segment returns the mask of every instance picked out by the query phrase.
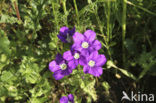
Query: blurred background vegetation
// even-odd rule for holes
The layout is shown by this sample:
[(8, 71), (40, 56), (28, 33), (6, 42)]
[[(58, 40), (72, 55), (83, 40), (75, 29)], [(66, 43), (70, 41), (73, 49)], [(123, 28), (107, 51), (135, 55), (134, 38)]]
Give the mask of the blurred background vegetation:
[[(156, 35), (156, 0), (0, 0), (0, 103), (58, 103), (59, 99), (63, 94), (70, 93), (74, 94), (76, 103), (121, 103), (122, 91), (131, 92), (129, 91), (148, 93), (156, 93), (156, 41), (155, 33)], [(105, 54), (107, 58), (107, 64), (103, 67), (104, 71), (102, 76), (98, 78), (94, 78), (87, 75), (85, 81), (77, 80), (74, 73), (72, 78), (70, 76), (61, 81), (57, 81), (52, 77), (52, 73), (48, 70), (48, 63), (54, 59), (57, 53), (62, 53), (67, 50), (66, 45), (60, 42), (57, 37), (61, 26), (67, 26), (70, 28), (76, 27), (76, 31), (83, 33), (87, 29), (92, 29), (97, 33), (97, 37), (101, 42), (103, 47), (100, 51), (101, 54)], [(86, 81), (91, 80), (91, 83)]]

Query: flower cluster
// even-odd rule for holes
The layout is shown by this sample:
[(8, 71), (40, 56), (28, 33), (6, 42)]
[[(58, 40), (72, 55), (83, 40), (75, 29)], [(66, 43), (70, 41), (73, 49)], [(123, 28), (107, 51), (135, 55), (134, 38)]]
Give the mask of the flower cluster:
[[(103, 54), (99, 54), (98, 51), (99, 50), (101, 49), (101, 43), (97, 40), (96, 39), (96, 34), (95, 32), (91, 30), (87, 30), (82, 34), (78, 32), (75, 32), (75, 28), (74, 27), (71, 31), (68, 27), (62, 27), (61, 29), (60, 27), (60, 32), (58, 36), (58, 37), (62, 42), (67, 43), (73, 43), (71, 46), (70, 50), (67, 51), (62, 54), (64, 55), (58, 54), (56, 55), (56, 59), (50, 62), (49, 64), (49, 68), (51, 72), (55, 72), (53, 73), (53, 77), (57, 80), (59, 80), (68, 75), (72, 73), (73, 69), (75, 69), (79, 64), (84, 67), (83, 68), (84, 73), (88, 73), (94, 76), (99, 77), (103, 72), (102, 66), (106, 63), (106, 58)], [(74, 96), (71, 94), (67, 95), (69, 96), (65, 96), (61, 97), (60, 102), (61, 103), (74, 103)]]
[(60, 32), (58, 36), (58, 37), (62, 42), (67, 43), (73, 43), (71, 46), (70, 50), (67, 51), (62, 54), (64, 55), (58, 54), (56, 55), (56, 59), (49, 63), (49, 68), (51, 72), (55, 72), (53, 73), (53, 77), (57, 80), (59, 80), (68, 75), (72, 73), (73, 69), (75, 69), (79, 64), (84, 67), (83, 68), (84, 73), (88, 73), (94, 76), (99, 77), (103, 72), (102, 66), (106, 63), (106, 58), (103, 54), (99, 54), (98, 51), (99, 50), (101, 49), (101, 44), (96, 38), (96, 34), (95, 32), (91, 30), (87, 30), (82, 34), (78, 32), (75, 32), (75, 28), (74, 27), (71, 31), (68, 27), (62, 27), (61, 29), (60, 27)]

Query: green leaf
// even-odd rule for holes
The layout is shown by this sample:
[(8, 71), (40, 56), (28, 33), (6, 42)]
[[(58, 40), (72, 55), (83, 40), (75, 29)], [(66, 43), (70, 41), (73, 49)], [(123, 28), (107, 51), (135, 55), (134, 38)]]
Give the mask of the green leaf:
[(56, 43), (52, 42), (49, 43), (49, 47), (52, 51), (53, 50), (57, 48)]
[(9, 63), (9, 61), (6, 55), (5, 54), (1, 54), (0, 57), (0, 75), (1, 73), (2, 68), (3, 70), (3, 67)]
[(6, 88), (1, 84), (0, 85), (0, 97), (5, 96), (3, 95), (7, 95), (7, 91), (8, 92)]
[(112, 41), (109, 45), (111, 47), (115, 46), (117, 43)]
[(1, 76), (1, 80), (5, 82), (7, 82), (9, 80), (10, 81), (13, 76), (13, 74), (9, 71), (3, 71)]
[(137, 48), (135, 43), (130, 39), (126, 39), (124, 43), (125, 46), (130, 54), (136, 54), (137, 52)]
[[(149, 53), (143, 52), (140, 56), (138, 60), (139, 66), (140, 64), (143, 69), (139, 76), (138, 80), (142, 78), (149, 70), (153, 68), (155, 68), (156, 67), (154, 67), (156, 63), (156, 58), (155, 60), (156, 55), (155, 55), (150, 52)], [(154, 71), (154, 69), (153, 69), (153, 73)]]
[(116, 66), (113, 62), (114, 61), (108, 60), (107, 63), (107, 67), (110, 68), (112, 67), (118, 70), (128, 77), (132, 78), (132, 79), (136, 80), (136, 77), (131, 73), (124, 69), (122, 69)]
[(9, 48), (10, 48), (10, 40), (9, 42), (8, 38), (4, 32), (5, 31), (0, 30), (0, 35), (1, 33), (0, 38), (0, 54), (2, 52), (6, 54), (10, 54), (11, 52)]
[(18, 95), (18, 90), (15, 86), (9, 85), (7, 89), (8, 89), (8, 92), (9, 96), (17, 97)]
[(20, 70), (19, 71), (25, 79), (27, 83), (35, 84), (35, 83), (39, 82), (40, 78), (41, 78), (39, 73), (41, 69), (39, 68), (38, 64), (34, 63), (35, 59), (31, 57), (28, 57), (24, 56), (22, 62), (22, 64), (20, 66)]
[(37, 98), (31, 98), (30, 101), (30, 103), (41, 103), (39, 99)]
[(156, 76), (156, 63), (152, 65), (149, 71), (149, 74), (155, 76)]
[(83, 90), (85, 93), (89, 94), (89, 96), (91, 96), (95, 102), (97, 99), (97, 95), (94, 87), (95, 83), (95, 80), (92, 81), (88, 82), (90, 83), (84, 84), (87, 82), (82, 82), (80, 86)]
[(104, 81), (103, 83), (102, 81), (102, 85), (105, 89), (107, 92), (110, 88), (110, 86), (108, 82)]
[(117, 69), (119, 70), (125, 75), (128, 77), (134, 79), (132, 80), (136, 80), (136, 77), (131, 73), (126, 70), (119, 68)]
[(37, 73), (33, 71), (32, 73), (28, 74), (26, 74), (25, 78), (26, 76), (26, 82), (29, 83), (33, 84), (37, 82), (38, 82), (38, 81), (40, 77), (41, 76)]
[(106, 64), (107, 66), (107, 68), (111, 68), (111, 67), (115, 68), (119, 68), (112, 62), (114, 61), (108, 60)]
[(18, 19), (12, 16), (12, 17), (8, 15), (2, 14), (1, 16), (0, 23), (11, 23), (12, 24), (18, 22)]

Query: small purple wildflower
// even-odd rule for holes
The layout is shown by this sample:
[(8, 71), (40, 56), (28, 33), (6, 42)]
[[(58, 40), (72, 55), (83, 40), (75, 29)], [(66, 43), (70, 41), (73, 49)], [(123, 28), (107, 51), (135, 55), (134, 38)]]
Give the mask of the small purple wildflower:
[(75, 32), (75, 26), (73, 29), (69, 30), (69, 28), (65, 26), (61, 27), (60, 30), (59, 35), (57, 35), (60, 40), (65, 43), (71, 43), (72, 41), (72, 37)]
[(55, 72), (53, 73), (53, 77), (57, 80), (59, 80), (63, 78), (63, 77), (68, 75), (72, 73), (72, 70), (68, 65), (67, 61), (63, 59), (63, 58), (61, 54), (57, 54), (56, 57), (56, 59), (49, 63), (49, 68), (51, 72)]
[(73, 48), (78, 51), (79, 51), (84, 55), (89, 54), (94, 51), (99, 51), (97, 50), (101, 49), (101, 43), (97, 40), (95, 40), (96, 36), (96, 33), (95, 32), (91, 30), (87, 30), (84, 34), (83, 36), (81, 33), (75, 32), (73, 36), (74, 44), (72, 45), (72, 49)]
[(87, 59), (87, 64), (84, 65), (83, 69), (84, 73), (88, 73), (94, 76), (99, 77), (101, 74), (102, 76), (103, 71), (102, 67), (106, 62), (106, 57), (103, 55), (99, 55), (97, 51), (92, 52), (86, 59)]
[(86, 59), (85, 56), (81, 55), (81, 53), (77, 51), (75, 51), (72, 49), (70, 50), (69, 50), (65, 52), (64, 51), (63, 58), (68, 61), (68, 64), (70, 68), (75, 69), (76, 68), (78, 64), (83, 65), (86, 63)]
[(61, 103), (74, 103), (74, 96), (71, 94), (67, 95), (69, 96), (65, 96), (61, 97), (60, 102)]

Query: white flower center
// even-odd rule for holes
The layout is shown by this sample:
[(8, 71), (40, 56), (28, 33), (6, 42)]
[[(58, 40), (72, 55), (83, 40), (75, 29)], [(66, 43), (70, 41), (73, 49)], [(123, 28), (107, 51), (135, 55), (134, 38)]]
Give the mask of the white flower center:
[(81, 46), (83, 47), (81, 48), (88, 48), (89, 46), (88, 42), (83, 42)]
[(60, 65), (59, 65), (62, 70), (65, 70), (67, 67), (68, 66), (64, 63)]
[(95, 65), (95, 61), (91, 60), (88, 62), (88, 64), (91, 68), (92, 67)]
[(75, 53), (74, 56), (75, 59), (79, 59), (80, 57), (79, 53)]

